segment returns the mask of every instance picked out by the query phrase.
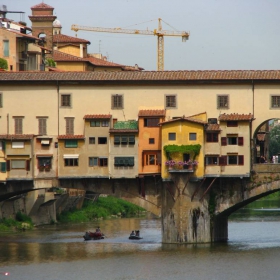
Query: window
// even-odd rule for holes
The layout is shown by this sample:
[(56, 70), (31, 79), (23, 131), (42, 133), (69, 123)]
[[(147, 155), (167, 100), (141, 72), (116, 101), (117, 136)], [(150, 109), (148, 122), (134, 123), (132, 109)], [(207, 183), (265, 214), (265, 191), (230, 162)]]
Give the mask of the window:
[(1, 162), (0, 165), (0, 172), (2, 173), (6, 173), (7, 169), (6, 162)]
[(78, 141), (76, 140), (71, 140), (73, 139), (69, 140), (65, 140), (65, 148), (77, 148), (78, 146)]
[(98, 166), (98, 158), (96, 157), (89, 157), (89, 165), (90, 167), (97, 166)]
[(229, 135), (226, 137), (221, 137), (221, 144), (222, 146), (233, 145), (243, 146), (244, 144), (244, 138), (242, 137), (237, 137), (237, 135)]
[(149, 138), (149, 144), (155, 144), (155, 138)]
[(0, 108), (4, 107), (3, 106), (3, 93), (0, 92)]
[(71, 95), (69, 94), (61, 94), (61, 107), (70, 107), (71, 105)]
[(119, 145), (120, 143), (120, 136), (116, 135), (114, 137), (114, 143), (115, 145)]
[(228, 109), (229, 107), (229, 96), (227, 95), (218, 95), (217, 98), (217, 108)]
[(206, 155), (205, 160), (206, 165), (219, 165), (219, 157), (217, 156), (207, 156)]
[(51, 157), (38, 157), (38, 168), (41, 169), (50, 169), (51, 167)]
[(9, 45), (9, 41), (8, 40), (4, 40), (3, 43), (3, 53), (4, 57), (9, 57), (9, 48), (10, 50)]
[(129, 145), (134, 145), (135, 143), (135, 136), (133, 135), (129, 136), (128, 137), (128, 141)]
[(193, 141), (196, 140), (197, 140), (197, 134), (195, 133), (189, 133), (189, 140)]
[(227, 127), (238, 127), (238, 121), (227, 121)]
[(74, 135), (74, 118), (65, 118), (66, 124), (66, 135)]
[(118, 167), (121, 166), (130, 166), (130, 167), (134, 166), (134, 157), (115, 157), (114, 160), (114, 165)]
[(11, 160), (11, 169), (26, 169), (27, 165), (27, 161), (25, 160)]
[(108, 166), (108, 158), (99, 158), (99, 166), (103, 167), (101, 166), (105, 167)]
[(166, 95), (165, 98), (166, 99), (165, 102), (166, 108), (176, 108), (177, 104), (176, 106), (176, 95)]
[(168, 136), (168, 140), (173, 141), (177, 140), (176, 139), (176, 133), (169, 133)]
[(271, 96), (271, 107), (274, 108), (278, 108), (279, 107), (280, 109), (280, 96)]
[(109, 121), (102, 121), (101, 124), (102, 127), (109, 127)]
[(244, 157), (243, 155), (231, 154), (233, 155), (222, 156), (220, 159), (220, 165), (244, 165)]
[(45, 118), (38, 118), (38, 134), (41, 135), (47, 135), (47, 119)]
[(95, 137), (89, 137), (89, 144), (95, 144)]
[(161, 157), (161, 156), (160, 152), (154, 152), (156, 153), (143, 154), (143, 162), (144, 160), (143, 164), (146, 165), (160, 165)]
[(115, 135), (114, 138), (114, 144), (117, 145), (125, 145), (129, 144), (130, 145), (134, 145), (135, 143), (135, 136), (133, 135)]
[(123, 109), (123, 95), (118, 95), (119, 94), (115, 95), (112, 95), (112, 101), (111, 99), (112, 104), (111, 105), (112, 109)]
[(22, 134), (23, 132), (23, 118), (16, 117), (14, 118), (15, 124), (15, 134)]
[(64, 165), (67, 166), (78, 166), (78, 158), (64, 158)]
[(12, 147), (13, 149), (17, 149), (24, 148), (24, 142), (20, 141), (13, 141), (12, 143)]
[(107, 144), (107, 137), (98, 137), (98, 144)]
[(158, 118), (144, 118), (144, 127), (158, 127), (158, 125), (160, 121), (160, 119)]
[(218, 142), (218, 133), (206, 133), (206, 142)]
[(90, 126), (93, 127), (100, 127), (100, 121), (98, 120), (99, 121), (94, 120), (96, 121), (90, 121)]

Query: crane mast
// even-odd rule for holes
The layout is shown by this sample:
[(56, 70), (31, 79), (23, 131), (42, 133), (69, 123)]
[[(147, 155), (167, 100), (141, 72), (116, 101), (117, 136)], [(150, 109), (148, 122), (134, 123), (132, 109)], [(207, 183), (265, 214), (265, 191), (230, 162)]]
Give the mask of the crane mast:
[(82, 26), (74, 24), (71, 26), (71, 30), (73, 30), (76, 32), (80, 30), (87, 31), (99, 32), (118, 33), (131, 34), (146, 35), (150, 35), (157, 36), (157, 70), (159, 71), (163, 71), (164, 69), (164, 36), (177, 36), (182, 37), (182, 41), (185, 42), (189, 37), (189, 33), (185, 31), (172, 31), (162, 30), (162, 22), (161, 24), (162, 19), (160, 17), (158, 20), (158, 29), (154, 29), (153, 31), (149, 30), (130, 29), (114, 28), (92, 27), (86, 26)]

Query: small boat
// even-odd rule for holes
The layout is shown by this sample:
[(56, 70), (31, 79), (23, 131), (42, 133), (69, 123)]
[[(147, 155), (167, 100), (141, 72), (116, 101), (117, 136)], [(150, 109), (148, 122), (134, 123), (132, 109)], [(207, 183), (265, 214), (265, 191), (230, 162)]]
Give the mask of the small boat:
[(134, 235), (130, 235), (129, 238), (129, 239), (134, 240), (144, 239), (142, 237)]
[(97, 240), (104, 239), (105, 237), (103, 233), (99, 232), (93, 232), (87, 231), (89, 232), (86, 232), (84, 236), (83, 235), (85, 241), (93, 240)]
[(129, 237), (129, 239), (134, 240), (144, 239), (141, 237), (140, 236), (140, 231), (138, 230), (134, 232), (133, 230)]

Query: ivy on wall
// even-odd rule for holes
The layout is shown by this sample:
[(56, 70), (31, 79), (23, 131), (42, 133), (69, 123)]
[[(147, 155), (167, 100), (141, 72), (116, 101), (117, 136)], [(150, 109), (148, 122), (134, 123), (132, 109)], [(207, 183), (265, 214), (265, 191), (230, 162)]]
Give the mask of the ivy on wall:
[(176, 145), (172, 144), (174, 145), (165, 145), (163, 149), (164, 149), (166, 155), (169, 159), (169, 155), (172, 153), (184, 153), (189, 154), (193, 156), (193, 160), (199, 154), (201, 147), (201, 145), (200, 144), (190, 145)]

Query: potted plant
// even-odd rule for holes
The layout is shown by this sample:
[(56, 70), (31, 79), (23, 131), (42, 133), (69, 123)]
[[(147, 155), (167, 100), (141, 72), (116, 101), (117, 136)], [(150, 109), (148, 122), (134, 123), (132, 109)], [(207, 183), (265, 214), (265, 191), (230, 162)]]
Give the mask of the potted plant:
[(168, 168), (169, 169), (173, 169), (176, 164), (177, 163), (173, 160), (169, 160), (165, 162), (165, 164)]
[(189, 169), (193, 169), (194, 166), (195, 168), (198, 164), (199, 163), (195, 160), (189, 160), (184, 162), (184, 166), (188, 167), (186, 168)]

